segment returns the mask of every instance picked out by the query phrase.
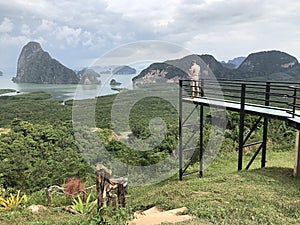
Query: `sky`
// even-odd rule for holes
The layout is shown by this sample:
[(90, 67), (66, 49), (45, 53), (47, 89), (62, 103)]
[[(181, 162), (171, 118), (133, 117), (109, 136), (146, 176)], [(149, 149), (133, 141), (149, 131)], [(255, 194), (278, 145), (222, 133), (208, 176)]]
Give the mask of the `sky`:
[(15, 75), (18, 58), (23, 46), (30, 41), (36, 41), (40, 43), (43, 49), (60, 62), (70, 68), (76, 70), (89, 65), (96, 59), (123, 46), (150, 41), (156, 41), (180, 47), (194, 54), (210, 54), (220, 61), (227, 61), (236, 57), (245, 56), (255, 52), (271, 50), (279, 50), (290, 54), (300, 60), (300, 0), (294, 0), (283, 1), (279, 0), (150, 0), (87, 0), (83, 1), (75, 0), (0, 0), (0, 70), (7, 74)]

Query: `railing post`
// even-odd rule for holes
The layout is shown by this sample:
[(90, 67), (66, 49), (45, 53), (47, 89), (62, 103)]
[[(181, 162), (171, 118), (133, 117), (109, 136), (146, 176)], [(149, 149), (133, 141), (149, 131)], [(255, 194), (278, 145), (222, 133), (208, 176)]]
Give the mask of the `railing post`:
[(244, 133), (244, 123), (245, 111), (244, 113), (245, 107), (245, 100), (246, 86), (243, 82), (243, 84), (241, 84), (241, 95), (240, 112), (240, 119), (239, 136), (239, 141), (238, 158), (238, 170), (242, 170), (243, 151)]
[(296, 106), (297, 92), (297, 87), (294, 87), (293, 100), (293, 109), (292, 116), (294, 119), (295, 115)]
[(183, 80), (179, 80), (179, 179), (182, 180), (183, 174), (183, 168), (182, 170), (183, 164), (182, 159), (183, 155), (182, 142), (182, 124), (183, 120), (182, 115), (182, 96)]
[(266, 82), (266, 86), (265, 97), (265, 106), (269, 106), (270, 98), (271, 83), (270, 82)]
[(204, 80), (205, 79), (201, 78), (200, 85), (200, 96), (203, 97), (204, 97)]

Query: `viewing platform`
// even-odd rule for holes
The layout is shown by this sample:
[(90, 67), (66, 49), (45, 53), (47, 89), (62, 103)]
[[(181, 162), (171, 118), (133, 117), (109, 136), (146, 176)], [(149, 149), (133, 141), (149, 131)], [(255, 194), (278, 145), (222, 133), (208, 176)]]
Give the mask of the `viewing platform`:
[[(257, 150), (248, 164), (245, 168), (247, 171), (260, 151), (262, 155), (261, 167), (265, 167), (268, 129), (268, 120), (273, 119), (285, 121), (290, 126), (300, 131), (300, 83), (282, 82), (272, 82), (236, 80), (209, 80), (202, 79), (197, 84), (200, 88), (200, 94), (192, 93), (192, 87), (196, 91), (197, 87), (192, 85), (191, 80), (180, 80), (179, 107), (180, 114), (179, 135), (180, 139), (179, 162), (179, 174), (181, 181), (183, 176), (198, 172), (200, 177), (203, 175), (203, 153), (205, 150), (203, 144), (203, 125), (204, 107), (208, 107), (223, 110), (233, 111), (239, 113), (239, 136), (238, 159), (238, 170), (243, 170), (243, 151), (244, 147), (248, 147), (254, 145), (259, 145)], [(193, 104), (195, 108), (191, 114), (197, 111), (199, 115), (199, 146), (194, 146), (199, 160), (199, 170), (190, 172), (186, 172), (188, 168), (196, 158), (195, 153), (185, 166), (183, 160), (187, 144), (183, 138), (184, 134), (183, 129), (186, 125), (190, 115), (183, 119), (184, 104)], [(263, 120), (263, 134), (262, 141), (246, 144), (251, 135), (256, 129), (261, 120)], [(294, 172), (294, 176), (300, 176), (300, 150), (297, 143), (300, 140), (298, 131), (297, 130), (295, 167)], [(249, 133), (245, 136), (245, 115), (249, 115), (258, 116), (257, 120), (253, 125)]]

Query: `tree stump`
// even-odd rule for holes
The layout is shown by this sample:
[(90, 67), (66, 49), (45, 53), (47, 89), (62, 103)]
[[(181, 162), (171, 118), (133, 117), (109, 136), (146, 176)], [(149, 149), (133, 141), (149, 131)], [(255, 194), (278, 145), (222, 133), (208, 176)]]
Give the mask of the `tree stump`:
[(98, 170), (96, 173), (96, 181), (97, 199), (97, 204), (99, 212), (101, 215), (101, 210), (104, 205), (105, 201), (104, 197), (105, 179), (105, 174), (104, 170)]
[(48, 190), (48, 188), (45, 188), (45, 191), (47, 199), (48, 206), (52, 205), (51, 204), (51, 191)]
[(118, 198), (116, 194), (113, 194), (112, 197), (112, 208), (114, 209), (118, 208)]
[(125, 199), (126, 191), (127, 182), (126, 182), (123, 180), (119, 182), (118, 185), (118, 196), (119, 204), (123, 207), (125, 207), (126, 203)]

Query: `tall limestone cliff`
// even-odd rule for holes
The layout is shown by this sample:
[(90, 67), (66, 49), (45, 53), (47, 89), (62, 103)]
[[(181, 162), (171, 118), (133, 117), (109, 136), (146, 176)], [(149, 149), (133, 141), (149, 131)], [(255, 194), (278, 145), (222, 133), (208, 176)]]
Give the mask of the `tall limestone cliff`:
[(56, 60), (51, 57), (48, 52), (46, 52), (42, 49), (40, 44), (36, 42), (30, 42), (24, 46), (19, 57), (17, 67), (17, 75), (13, 79), (14, 82), (19, 83), (27, 83), (50, 84), (77, 84), (80, 80), (74, 71), (66, 67)]

